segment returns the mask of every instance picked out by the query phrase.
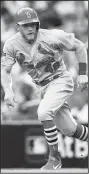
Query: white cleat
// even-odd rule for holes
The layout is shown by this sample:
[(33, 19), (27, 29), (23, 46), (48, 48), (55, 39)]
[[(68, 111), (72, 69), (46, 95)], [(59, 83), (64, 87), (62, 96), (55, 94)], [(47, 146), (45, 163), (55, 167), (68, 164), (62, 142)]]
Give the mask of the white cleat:
[(46, 162), (46, 166), (45, 164), (41, 169), (42, 170), (56, 170), (61, 168), (62, 167), (62, 163), (60, 157), (59, 160), (56, 158), (52, 156), (49, 156), (49, 159), (47, 163)]

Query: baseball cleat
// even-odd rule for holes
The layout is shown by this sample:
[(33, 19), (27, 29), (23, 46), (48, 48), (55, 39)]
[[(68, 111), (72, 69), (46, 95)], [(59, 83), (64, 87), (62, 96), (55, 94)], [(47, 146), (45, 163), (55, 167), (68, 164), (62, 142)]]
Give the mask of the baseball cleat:
[(45, 165), (40, 169), (43, 170), (53, 170), (60, 169), (62, 167), (62, 163), (60, 157), (59, 160), (56, 158), (52, 156), (49, 156), (48, 163), (47, 161), (46, 165)]

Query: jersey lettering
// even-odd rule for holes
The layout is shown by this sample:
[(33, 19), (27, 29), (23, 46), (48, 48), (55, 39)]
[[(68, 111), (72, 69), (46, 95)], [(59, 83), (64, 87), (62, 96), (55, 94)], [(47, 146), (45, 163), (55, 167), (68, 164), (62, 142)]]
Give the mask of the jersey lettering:
[(44, 42), (41, 42), (38, 46), (38, 50), (40, 53), (45, 55), (46, 54), (51, 54), (49, 55), (54, 56), (54, 54), (53, 50), (50, 49), (50, 45)]
[[(45, 66), (45, 72), (49, 72), (52, 73), (56, 71), (59, 67), (60, 65), (59, 61), (55, 61), (56, 55), (58, 58), (58, 50), (60, 49), (58, 45), (56, 44), (52, 44), (50, 45), (44, 42), (41, 42), (38, 46), (38, 50), (42, 55), (43, 53), (43, 55), (42, 59), (44, 60), (39, 61), (36, 66), (37, 70), (38, 69), (44, 66)], [(53, 47), (55, 51), (53, 51), (52, 47)]]
[[(50, 55), (46, 55), (45, 57), (44, 55), (44, 60), (39, 61), (36, 65), (35, 67), (38, 69), (41, 68), (41, 67), (46, 65), (52, 62), (55, 62), (55, 60), (52, 56), (51, 58)], [(46, 59), (45, 60), (45, 58), (46, 58)]]
[(2, 56), (6, 56), (6, 53), (4, 52), (2, 52)]
[(24, 59), (25, 61), (25, 55), (23, 53), (19, 53), (17, 56), (17, 60), (20, 66), (27, 70), (31, 69), (29, 70), (34, 69), (34, 65), (33, 64), (29, 62), (25, 62)]
[(58, 61), (54, 63), (49, 63), (45, 68), (45, 72), (49, 72), (52, 73), (56, 71), (59, 67), (60, 66), (60, 62)]
[(52, 49), (56, 50), (61, 51), (61, 49), (60, 45), (59, 45), (55, 43), (50, 45)]
[(25, 58), (24, 54), (20, 53), (17, 55), (17, 60), (20, 65), (23, 65)]

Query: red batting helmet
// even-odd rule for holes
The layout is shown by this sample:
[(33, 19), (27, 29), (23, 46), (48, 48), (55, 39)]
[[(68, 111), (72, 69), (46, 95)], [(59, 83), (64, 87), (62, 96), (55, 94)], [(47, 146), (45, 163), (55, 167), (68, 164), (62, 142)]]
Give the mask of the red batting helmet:
[(27, 7), (23, 8), (21, 8), (16, 14), (16, 23), (20, 24), (21, 25), (29, 23), (36, 23), (37, 25), (37, 29), (39, 29), (40, 22), (39, 21), (36, 11), (34, 9)]

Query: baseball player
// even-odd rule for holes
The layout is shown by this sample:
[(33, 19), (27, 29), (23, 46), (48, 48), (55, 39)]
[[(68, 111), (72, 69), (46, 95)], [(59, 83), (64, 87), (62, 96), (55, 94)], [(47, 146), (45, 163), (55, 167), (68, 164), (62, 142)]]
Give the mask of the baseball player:
[[(6, 105), (14, 107), (16, 103), (16, 99), (15, 94), (13, 90), (10, 85), (10, 73), (13, 66), (17, 61), (22, 68), (24, 68), (32, 78), (34, 82), (41, 91), (41, 101), (38, 108), (38, 119), (43, 123), (44, 134), (48, 144), (49, 148), (49, 158), (47, 163), (41, 169), (45, 170), (52, 169), (54, 170), (62, 167), (61, 157), (58, 151), (58, 136), (57, 127), (62, 134), (67, 136), (76, 138), (84, 141), (88, 141), (88, 129), (86, 126), (78, 124), (74, 119), (71, 114), (69, 107), (67, 103), (67, 99), (72, 95), (73, 91), (74, 83), (73, 85), (73, 80), (70, 74), (66, 69), (63, 59), (63, 50), (70, 51), (75, 51), (79, 64), (79, 72), (77, 81), (82, 90), (84, 90), (87, 88), (88, 78), (86, 74), (87, 58), (87, 53), (84, 44), (79, 40), (75, 38), (73, 33), (67, 33), (62, 30), (56, 29), (40, 29), (40, 23), (36, 11), (33, 9), (26, 7), (27, 8), (22, 8), (17, 12), (16, 17), (16, 24), (18, 32), (5, 42), (3, 49), (3, 53), (1, 63), (2, 67), (1, 68), (1, 80), (5, 93), (5, 99)], [(56, 115), (60, 116), (59, 117), (59, 122), (56, 121)]]

